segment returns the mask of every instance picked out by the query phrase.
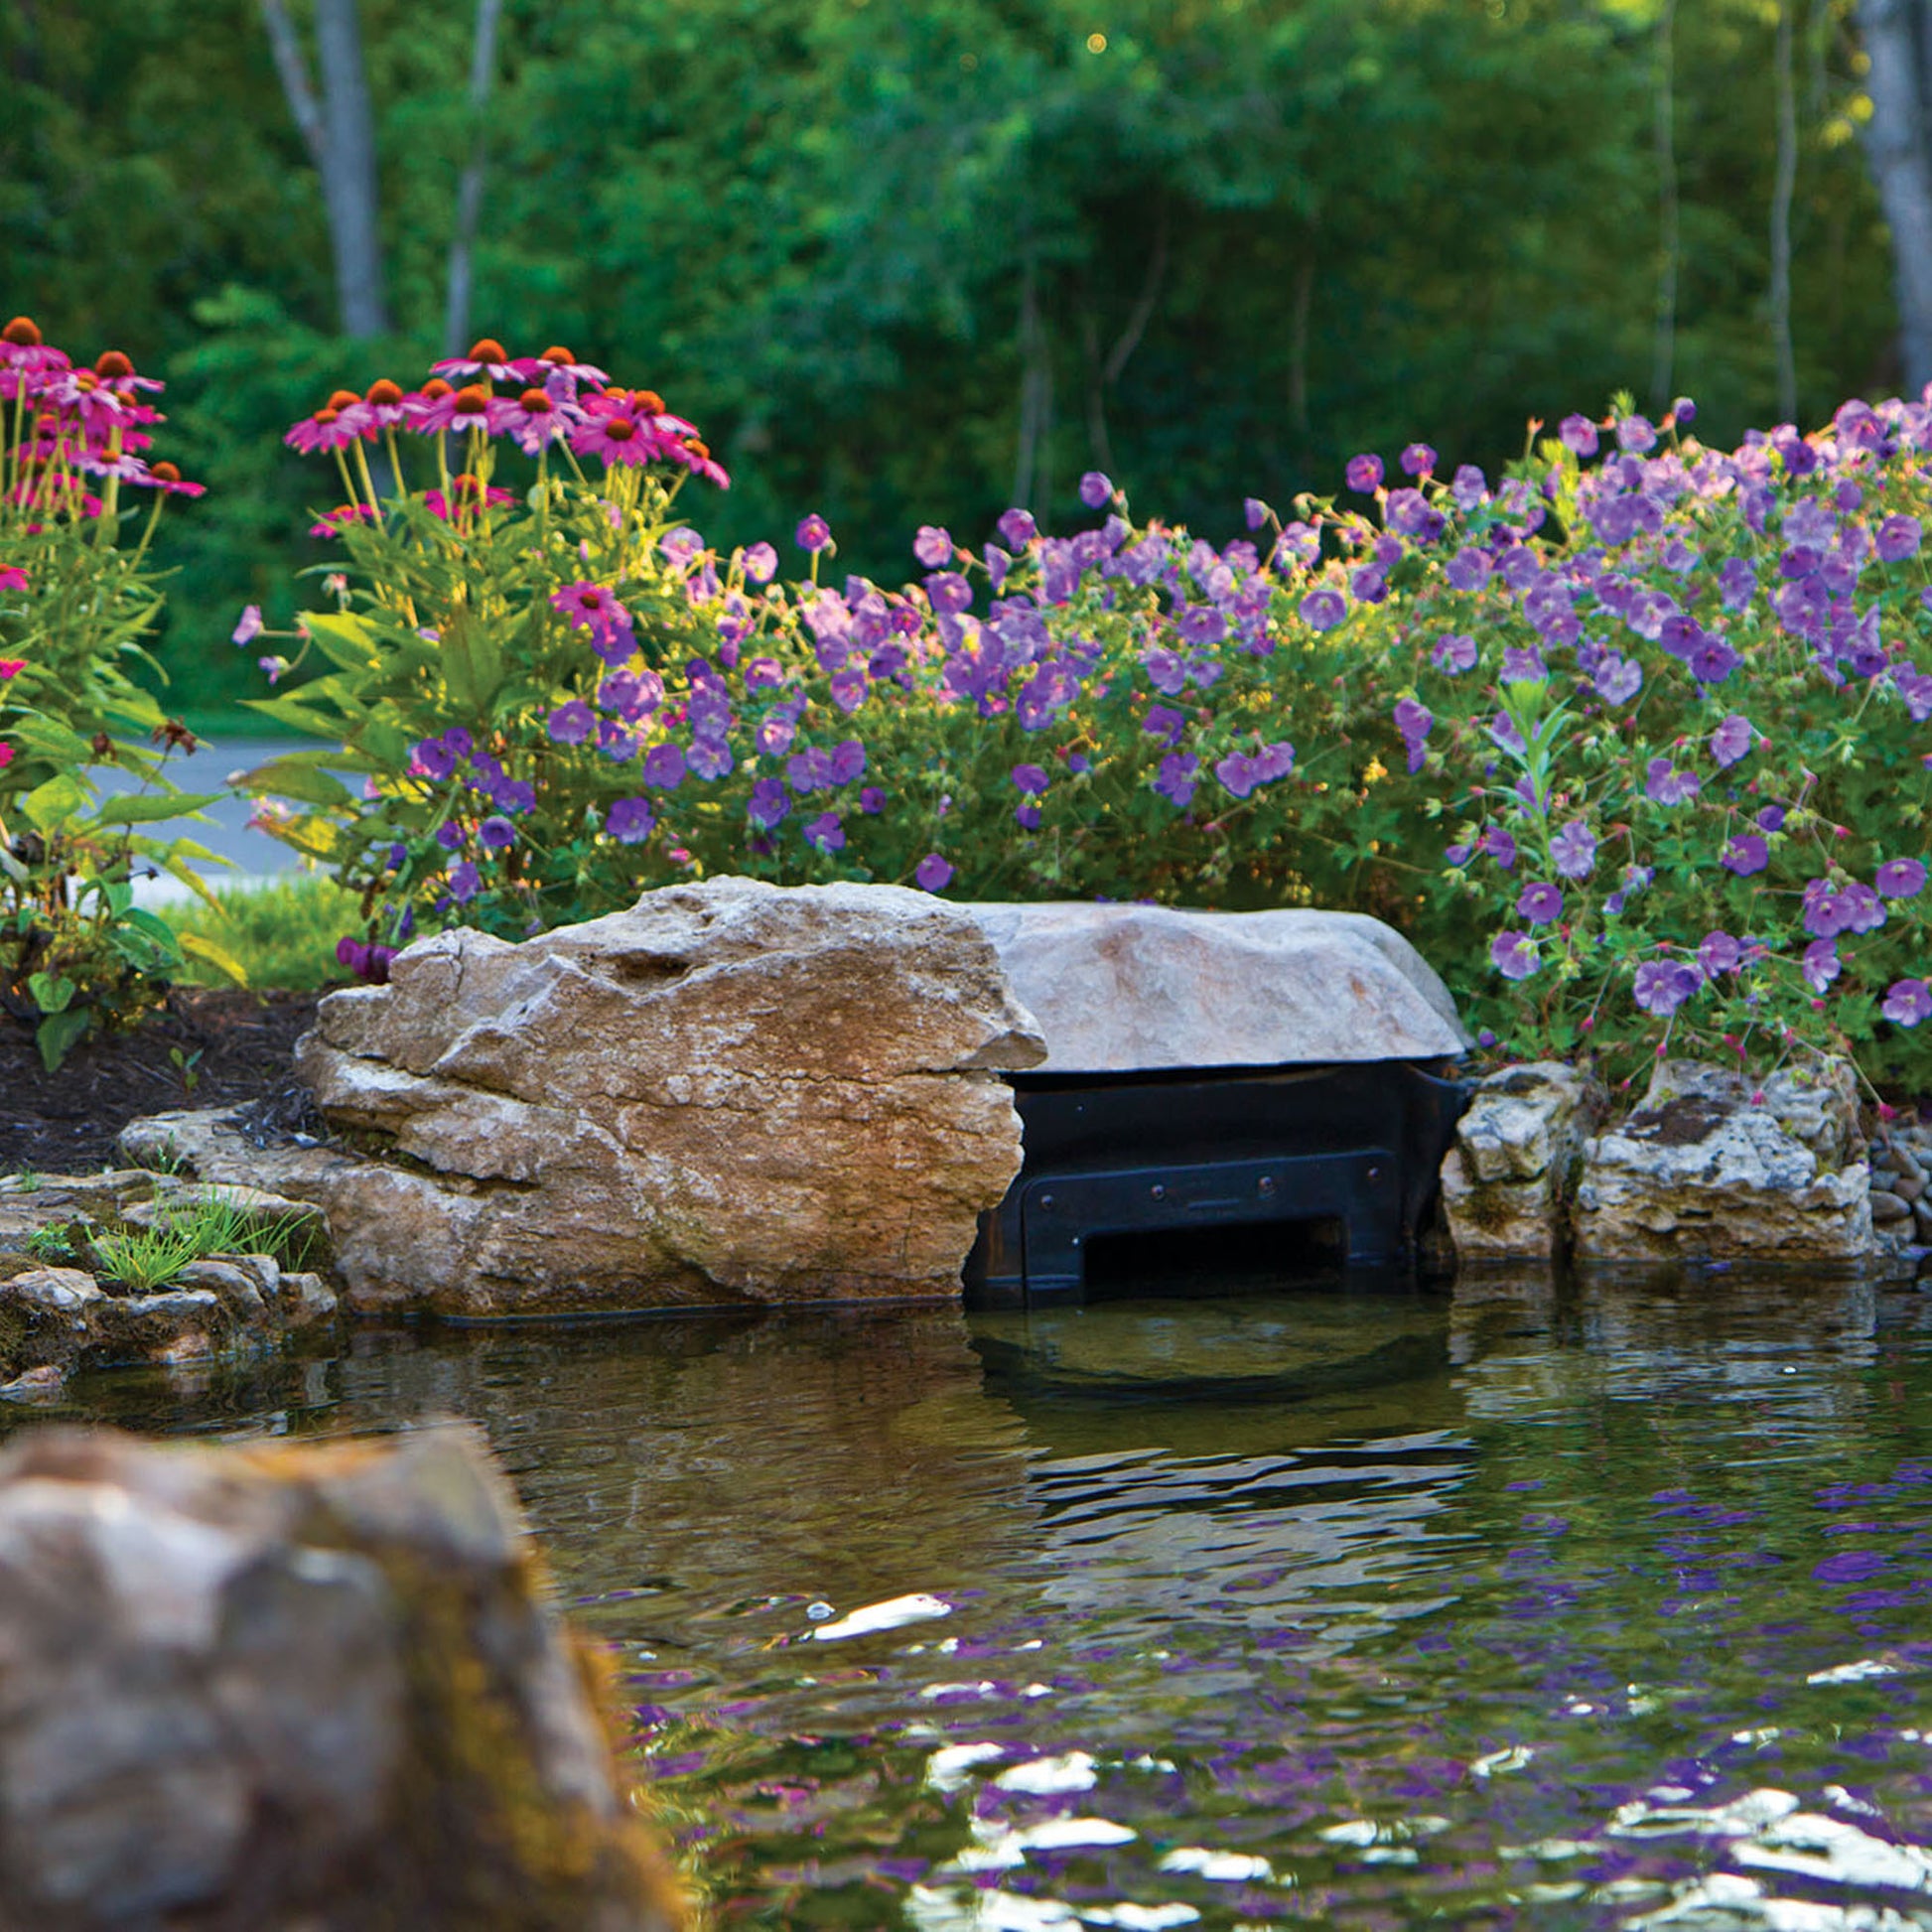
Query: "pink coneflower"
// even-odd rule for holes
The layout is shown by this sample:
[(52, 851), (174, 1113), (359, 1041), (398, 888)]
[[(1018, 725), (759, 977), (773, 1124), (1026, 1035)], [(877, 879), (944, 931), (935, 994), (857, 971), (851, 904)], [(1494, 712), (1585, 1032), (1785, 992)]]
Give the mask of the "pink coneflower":
[(372, 383), (359, 405), (363, 417), (373, 428), (388, 429), (403, 425), (408, 421), (407, 399), (400, 385), (389, 378), (381, 378)]
[(118, 350), (107, 350), (97, 358), (93, 372), (101, 383), (109, 385), (120, 395), (127, 398), (135, 390), (160, 391), (166, 386), (160, 379), (138, 375), (128, 355)]
[(0, 364), (10, 368), (33, 371), (67, 367), (69, 359), (65, 353), (46, 345), (39, 327), (27, 316), (15, 316), (0, 329)]
[(438, 433), (425, 426), (425, 418), (456, 393), (453, 385), (439, 377), (432, 377), (419, 391), (406, 395), (403, 402), (405, 426), (422, 433)]
[(603, 387), (610, 381), (605, 371), (593, 365), (579, 362), (568, 347), (553, 345), (536, 357), (521, 358), (514, 366), (520, 379), (530, 383), (544, 383), (556, 372), (565, 373), (575, 380)]
[(582, 418), (582, 412), (571, 403), (554, 397), (543, 388), (531, 387), (523, 390), (517, 399), (501, 402), (501, 425), (527, 455), (535, 456), (543, 446), (568, 434)]
[(17, 676), (26, 666), (26, 659), (0, 658), (0, 682), (5, 682)]
[(147, 464), (138, 456), (126, 450), (88, 450), (75, 453), (73, 467), (88, 474), (131, 483), (145, 483), (149, 478)]
[(564, 614), (573, 627), (587, 628), (600, 633), (633, 627), (630, 615), (612, 590), (591, 580), (581, 580), (554, 591), (550, 599), (553, 608)]
[(511, 491), (493, 486), (484, 490), (474, 476), (464, 474), (451, 480), (456, 513), (452, 514), (451, 501), (440, 489), (428, 489), (424, 495), (425, 504), (433, 513), (447, 521), (457, 521), (477, 508), (480, 502), (491, 506), (506, 505), (513, 500)]
[(0, 566), (0, 592), (23, 590), (28, 588), (28, 579), (25, 570), (18, 566)]
[(699, 438), (692, 436), (680, 440), (673, 438), (666, 440), (664, 453), (668, 459), (682, 465), (694, 474), (702, 476), (723, 489), (730, 486), (730, 477), (713, 458), (707, 445)]
[(338, 451), (353, 445), (360, 436), (360, 425), (355, 418), (345, 418), (343, 411), (327, 404), (295, 425), (286, 433), (284, 440), (287, 445), (305, 454), (321, 451)]
[[(327, 513), (308, 529), (312, 537), (326, 539), (338, 536), (345, 526), (355, 522), (375, 520), (375, 511), (371, 505), (357, 503), (341, 505)], [(236, 642), (243, 640), (237, 635)]]
[(412, 425), (421, 434), (478, 430), (485, 434), (494, 434), (501, 425), (501, 414), (506, 405), (496, 401), (484, 385), (473, 384), (421, 404), (411, 411)]
[(431, 365), (436, 375), (471, 377), (482, 376), (492, 380), (508, 381), (521, 379), (521, 365), (509, 358), (501, 345), (493, 339), (484, 338), (475, 342), (466, 356), (447, 358)]
[(144, 486), (156, 487), (165, 493), (194, 497), (206, 493), (206, 486), (183, 479), (178, 467), (170, 461), (165, 460), (148, 466), (146, 475), (133, 480)]
[(578, 455), (598, 457), (609, 466), (642, 466), (658, 457), (662, 440), (647, 420), (642, 420), (626, 408), (613, 407), (590, 415), (571, 433), (571, 447)]

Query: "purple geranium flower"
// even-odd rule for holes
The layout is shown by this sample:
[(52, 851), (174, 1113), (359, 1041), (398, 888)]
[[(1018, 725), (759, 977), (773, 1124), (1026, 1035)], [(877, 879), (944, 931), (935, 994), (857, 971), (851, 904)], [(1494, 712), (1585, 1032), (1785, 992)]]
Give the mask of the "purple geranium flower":
[[(442, 739), (427, 739), (417, 744), (412, 753), (412, 767), (415, 773), (438, 781), (451, 776), (456, 760)], [(588, 707), (580, 707), (588, 718)], [(553, 722), (558, 714), (552, 713)]]
[(1021, 763), (1013, 767), (1011, 774), (1013, 783), (1024, 793), (1030, 795), (1040, 795), (1048, 788), (1049, 780), (1047, 772), (1039, 765), (1032, 763)]
[(1449, 674), (1454, 674), (1472, 668), (1477, 661), (1478, 651), (1473, 637), (1464, 634), (1452, 633), (1438, 640), (1432, 651), (1432, 660), (1438, 669)]
[(1417, 442), (1405, 447), (1399, 459), (1401, 467), (1407, 475), (1420, 478), (1432, 475), (1439, 460), (1437, 451), (1425, 443)]
[(1716, 762), (1722, 767), (1728, 767), (1743, 758), (1751, 748), (1752, 729), (1748, 720), (1735, 712), (1726, 716), (1713, 732), (1709, 741), (1709, 748)]
[(1807, 946), (1802, 956), (1802, 974), (1814, 993), (1822, 995), (1839, 976), (1842, 969), (1835, 938), (1820, 937)]
[(465, 859), (450, 867), (447, 876), (447, 884), (452, 897), (459, 903), (466, 903), (475, 897), (481, 889), (481, 876), (475, 864)]
[(654, 814), (647, 800), (639, 797), (623, 797), (613, 802), (606, 817), (606, 828), (614, 838), (623, 843), (634, 844), (649, 836), (656, 823)]
[(1404, 696), (1394, 707), (1393, 721), (1404, 742), (1408, 757), (1408, 768), (1412, 773), (1420, 769), (1425, 759), (1424, 742), (1432, 731), (1435, 720), (1432, 713), (1413, 698)]
[(573, 699), (552, 710), (546, 722), (547, 735), (556, 743), (568, 746), (579, 746), (585, 743), (596, 733), (599, 721), (588, 703)]
[(1516, 841), (1510, 832), (1500, 827), (1490, 826), (1484, 828), (1477, 842), (1477, 849), (1495, 859), (1501, 870), (1513, 869), (1517, 855)]
[(775, 778), (763, 777), (755, 781), (748, 800), (748, 815), (754, 827), (768, 831), (783, 821), (791, 809), (791, 799), (784, 785)]
[(743, 564), (746, 577), (753, 582), (761, 583), (768, 582), (775, 574), (778, 564), (777, 554), (771, 543), (759, 541), (746, 548), (743, 554)]
[(1598, 447), (1597, 427), (1586, 417), (1574, 413), (1564, 419), (1559, 428), (1559, 437), (1564, 446), (1580, 458), (1588, 458), (1596, 454)]
[(844, 847), (846, 841), (839, 813), (827, 810), (807, 822), (803, 828), (805, 839), (818, 850), (828, 854)]
[(829, 525), (822, 516), (814, 512), (801, 519), (795, 529), (795, 541), (800, 548), (812, 553), (817, 553), (826, 549), (832, 541)]
[(1702, 982), (1696, 970), (1682, 963), (1664, 960), (1651, 960), (1638, 965), (1633, 982), (1633, 999), (1640, 1009), (1658, 1018), (1668, 1018), (1698, 991)]
[(1551, 839), (1551, 850), (1557, 872), (1562, 877), (1573, 880), (1586, 880), (1593, 869), (1597, 846), (1597, 839), (1583, 821), (1570, 821), (1560, 828)]
[(1311, 591), (1301, 602), (1300, 614), (1304, 621), (1318, 632), (1326, 632), (1338, 626), (1347, 618), (1347, 606), (1340, 593), (1328, 586)]
[(1615, 431), (1618, 448), (1627, 454), (1642, 454), (1654, 447), (1657, 440), (1655, 428), (1646, 417), (1634, 414), (1618, 421)]
[(1893, 1024), (1909, 1028), (1914, 1027), (1932, 1015), (1932, 992), (1923, 980), (1905, 979), (1896, 982), (1889, 988), (1881, 1008), (1882, 1016)]
[(1593, 677), (1594, 688), (1608, 703), (1620, 705), (1629, 703), (1640, 689), (1643, 681), (1643, 669), (1633, 660), (1628, 660), (1611, 651), (1599, 662)]
[(1555, 885), (1539, 882), (1526, 885), (1518, 898), (1516, 909), (1533, 926), (1548, 924), (1560, 917), (1564, 907), (1564, 895)]
[(1272, 514), (1270, 506), (1260, 498), (1248, 497), (1244, 499), (1244, 516), (1247, 527), (1251, 532), (1260, 530)]
[(516, 831), (509, 819), (503, 816), (491, 814), (483, 819), (479, 829), (481, 841), (485, 848), (495, 850), (505, 849), (515, 843)]
[(1193, 754), (1172, 753), (1163, 759), (1153, 785), (1155, 791), (1168, 799), (1178, 809), (1184, 809), (1192, 800), (1199, 767), (1199, 758)]
[(1187, 722), (1185, 714), (1171, 707), (1155, 705), (1148, 710), (1143, 729), (1146, 734), (1155, 736), (1171, 746), (1177, 742)]
[(937, 852), (929, 854), (919, 862), (914, 874), (915, 883), (923, 890), (929, 893), (939, 893), (954, 877), (954, 867)]
[(1722, 850), (1721, 863), (1737, 877), (1748, 877), (1763, 871), (1768, 863), (1768, 845), (1764, 838), (1755, 833), (1744, 833), (1729, 840)]
[(1875, 548), (1880, 560), (1889, 563), (1901, 561), (1918, 551), (1922, 537), (1922, 527), (1918, 518), (1900, 512), (1883, 518), (1875, 535)]
[(1090, 509), (1099, 509), (1107, 503), (1114, 493), (1114, 487), (1109, 478), (1103, 472), (1091, 471), (1081, 477), (1078, 486), (1078, 492), (1081, 502)]
[(643, 760), (642, 775), (645, 782), (656, 788), (666, 790), (676, 789), (686, 774), (686, 761), (683, 754), (677, 746), (669, 743), (660, 743), (652, 748)]
[(1371, 492), (1379, 486), (1384, 477), (1384, 467), (1380, 458), (1372, 454), (1358, 454), (1349, 460), (1345, 469), (1345, 479), (1350, 488), (1363, 493)]
[(1874, 882), (1878, 896), (1892, 899), (1914, 897), (1924, 887), (1927, 880), (1927, 869), (1921, 861), (1911, 858), (1887, 860), (1877, 867)]
[(1012, 550), (1019, 550), (1038, 533), (1035, 518), (1025, 508), (1015, 507), (1007, 510), (998, 520), (996, 528), (1004, 543)]
[(915, 558), (922, 565), (931, 570), (941, 569), (950, 562), (953, 552), (953, 543), (948, 531), (940, 526), (923, 525), (917, 530), (912, 547)]
[(1696, 796), (1701, 787), (1701, 781), (1695, 772), (1673, 766), (1668, 759), (1660, 757), (1649, 760), (1646, 770), (1645, 794), (1652, 801), (1665, 806), (1676, 806), (1687, 802)]
[(1505, 930), (1495, 935), (1490, 950), (1491, 963), (1509, 980), (1520, 981), (1532, 975), (1540, 964), (1534, 941), (1528, 933), (1515, 930)]
[(1707, 979), (1714, 979), (1721, 974), (1735, 971), (1742, 956), (1742, 950), (1737, 939), (1719, 928), (1707, 934), (1698, 947), (1698, 962)]

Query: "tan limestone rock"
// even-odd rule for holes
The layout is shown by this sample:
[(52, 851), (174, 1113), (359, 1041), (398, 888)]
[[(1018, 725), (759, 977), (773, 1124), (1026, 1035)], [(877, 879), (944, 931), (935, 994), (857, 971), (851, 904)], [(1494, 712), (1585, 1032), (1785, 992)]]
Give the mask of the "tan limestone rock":
[(1458, 1264), (1484, 1264), (1553, 1259), (1566, 1244), (1568, 1210), (1583, 1147), (1601, 1110), (1603, 1095), (1584, 1075), (1558, 1061), (1510, 1066), (1482, 1080), (1458, 1125), (1455, 1142), (1445, 1158), (1441, 1173), (1443, 1202)]
[(659, 1856), (625, 1801), (590, 1681), (519, 1530), (514, 1500), (474, 1431), (436, 1428), (386, 1443), (268, 1448), (154, 1446), (109, 1433), (40, 1432), (0, 1458), (0, 1921), (82, 1932), (167, 1925), (301, 1928), (308, 1932), (419, 1932), (435, 1926), (548, 1932), (675, 1932), (686, 1920)]
[(1587, 1144), (1573, 1217), (1579, 1262), (1612, 1264), (1723, 1260), (1849, 1268), (1868, 1267), (1874, 1255), (1868, 1170), (1858, 1128), (1856, 1076), (1850, 1066), (1836, 1061), (1813, 1073), (1779, 1072), (1757, 1087), (1727, 1068), (1672, 1059), (1659, 1065), (1639, 1111)]
[(632, 909), (514, 945), (468, 930), (422, 940), (396, 957), (388, 986), (332, 994), (297, 1059), (326, 1117), (358, 1145), (254, 1151), (209, 1115), (175, 1115), (136, 1125), (122, 1143), (132, 1159), (166, 1145), (202, 1181), (245, 1181), (324, 1208), (352, 1309), (418, 1306), (473, 1318), (753, 1302), (951, 1296), (982, 1210), (997, 1204), (1021, 1164), (1019, 1120), (999, 1072), (1036, 1065), (1044, 1048), (983, 932), (968, 914), (927, 895), (887, 887), (779, 888), (725, 878), (646, 894)]

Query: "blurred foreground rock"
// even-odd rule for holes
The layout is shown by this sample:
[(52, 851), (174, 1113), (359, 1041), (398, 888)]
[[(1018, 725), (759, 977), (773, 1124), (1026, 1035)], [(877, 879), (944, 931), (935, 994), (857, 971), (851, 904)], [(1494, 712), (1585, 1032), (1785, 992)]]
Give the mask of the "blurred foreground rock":
[(992, 945), (969, 914), (928, 895), (887, 886), (775, 887), (730, 878), (646, 893), (630, 910), (513, 944), (465, 929), (418, 941), (394, 960), (390, 985), (332, 994), (298, 1051), (298, 1068), (333, 1128), (361, 1138), (352, 1145), (254, 1148), (210, 1112), (162, 1116), (130, 1127), (122, 1147), (135, 1162), (177, 1161), (205, 1180), (255, 1182), (324, 1208), (351, 1307), (363, 1311), (425, 1307), (456, 1316), (543, 1315), (735, 1303), (953, 1296), (982, 1210), (998, 1203), (1021, 1164), (1020, 1122), (999, 1072), (1035, 1066), (1045, 1050), (1030, 1015), (1015, 1001)]
[(277, 1449), (155, 1447), (110, 1434), (38, 1433), (0, 1458), (0, 1928), (21, 1932), (670, 1932), (684, 1921), (661, 1860), (622, 1798), (587, 1672), (540, 1584), (509, 1493), (474, 1431), (445, 1427), (387, 1442)]

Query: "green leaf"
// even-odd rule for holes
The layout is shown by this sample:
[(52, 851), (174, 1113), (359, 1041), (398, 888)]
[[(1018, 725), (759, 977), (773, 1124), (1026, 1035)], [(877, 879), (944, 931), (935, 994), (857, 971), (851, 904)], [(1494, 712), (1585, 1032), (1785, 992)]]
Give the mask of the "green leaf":
[(179, 793), (157, 794), (130, 793), (109, 798), (94, 815), (91, 826), (152, 822), (199, 813), (203, 807), (221, 801), (227, 793)]
[(84, 783), (72, 773), (62, 772), (27, 794), (22, 801), (22, 810), (31, 824), (44, 835), (51, 834), (89, 802), (89, 792)]
[(75, 983), (64, 975), (40, 971), (29, 976), (29, 991), (43, 1016), (52, 1016), (64, 1012), (69, 1005), (78, 989)]
[(305, 613), (302, 620), (317, 647), (341, 669), (357, 673), (377, 671), (382, 668), (381, 656), (367, 621), (352, 613)]
[(184, 953), (212, 966), (237, 985), (245, 987), (248, 983), (246, 969), (234, 955), (215, 942), (198, 933), (185, 931), (177, 936)]
[(36, 1041), (47, 1072), (57, 1071), (70, 1050), (87, 1032), (92, 1022), (91, 1009), (68, 1009), (43, 1019), (36, 1031)]
[(332, 757), (327, 753), (301, 753), (281, 757), (234, 776), (234, 787), (251, 795), (267, 793), (326, 808), (352, 807), (354, 795), (319, 761)]
[(341, 716), (316, 710), (295, 696), (243, 700), (245, 707), (292, 729), (309, 735), (341, 742), (345, 733), (345, 722)]
[(488, 623), (459, 607), (445, 622), (441, 640), (444, 675), (453, 699), (460, 707), (482, 718), (487, 711), (503, 679), (503, 652)]

